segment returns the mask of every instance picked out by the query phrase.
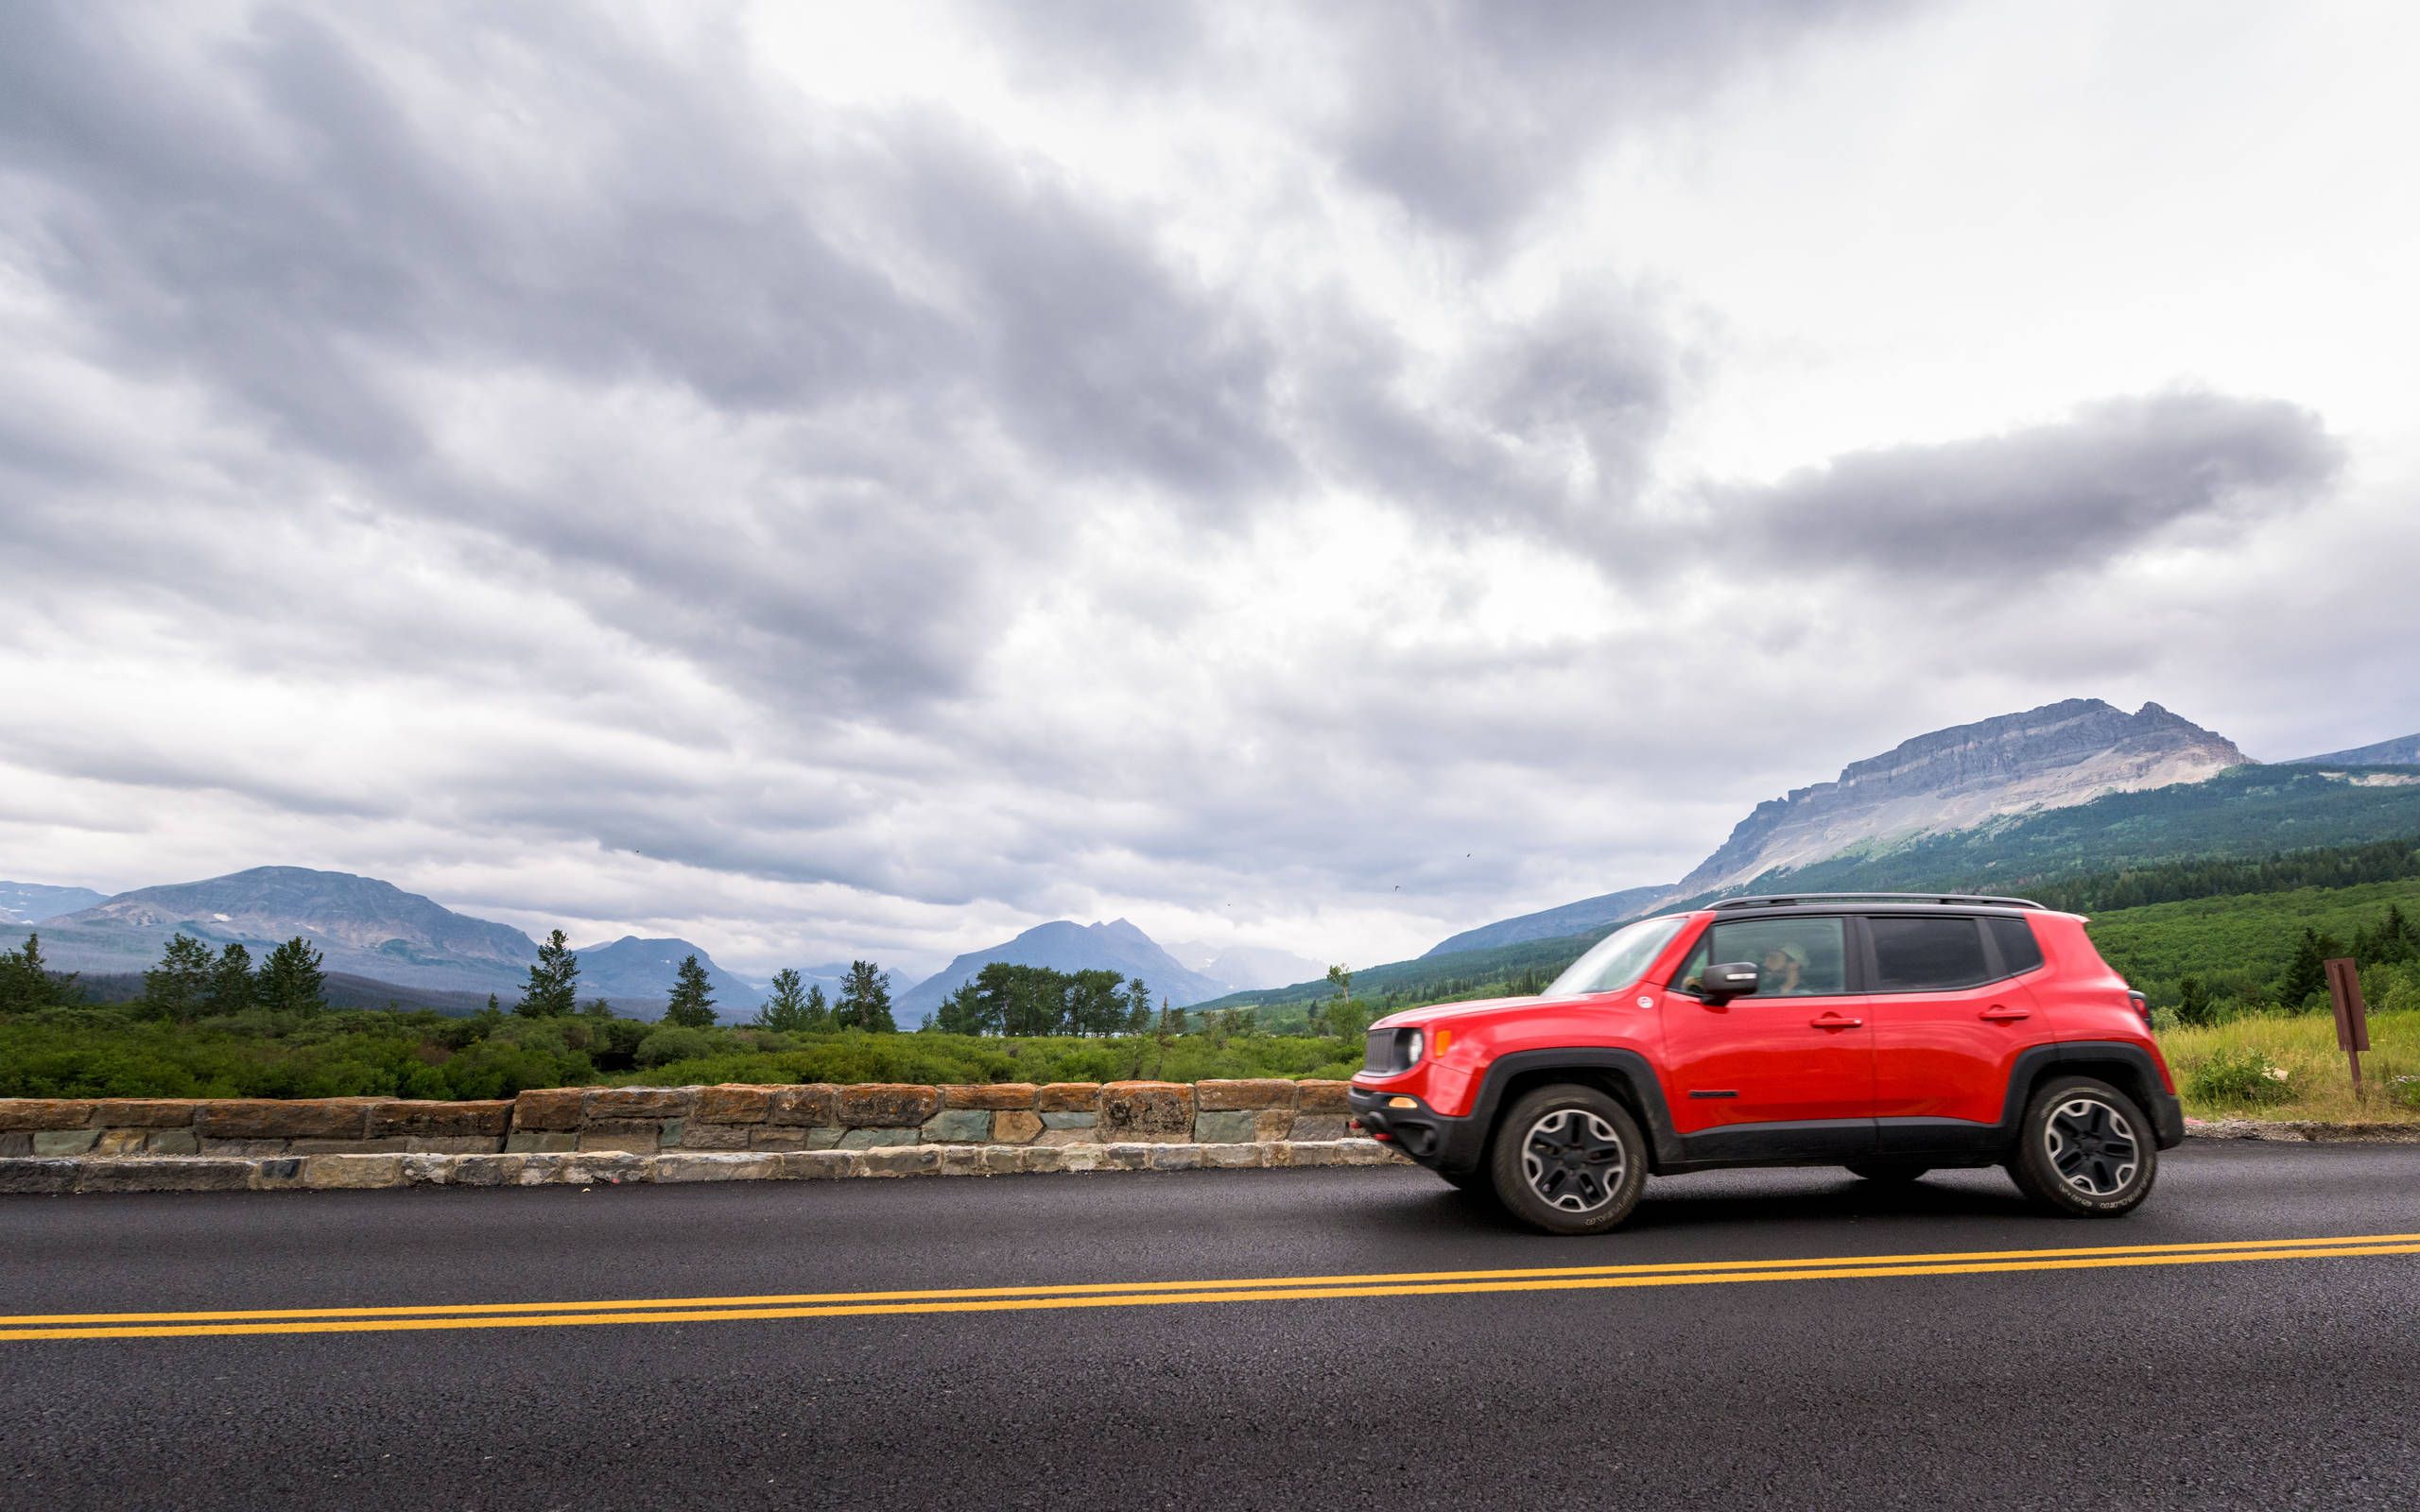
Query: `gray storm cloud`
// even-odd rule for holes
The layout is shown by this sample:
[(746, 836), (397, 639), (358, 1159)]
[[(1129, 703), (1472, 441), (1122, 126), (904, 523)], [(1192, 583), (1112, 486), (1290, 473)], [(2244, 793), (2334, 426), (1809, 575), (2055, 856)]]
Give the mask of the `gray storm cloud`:
[[(1703, 480), (1671, 460), (1705, 376), (1729, 360), (1674, 280), (1608, 246), (1545, 276), (1521, 262), (1610, 150), (1649, 147), (1729, 85), (1892, 30), (1896, 5), (947, 7), (917, 16), (1006, 83), (828, 98), (785, 75), (742, 9), (240, 7), (206, 15), (30, 2), (0, 9), (0, 666), (34, 718), (0, 722), (0, 875), (133, 885), (268, 862), (334, 865), (655, 934), (717, 927), (809, 961), (876, 948), (933, 961), (1049, 914), (1147, 904), (1319, 938), (1389, 919), (1397, 935), (1665, 876), (1720, 838), (1737, 805), (1941, 722), (2109, 690), (2163, 654), (2135, 626), (2009, 656), (1987, 679), (1910, 636), (1938, 574), (2092, 573), (2142, 543), (2196, 544), (2342, 489), (2347, 444), (2292, 402), (2187, 388), (2093, 401), (2053, 423), (1910, 445), (1888, 415), (1768, 485)], [(1164, 174), (1118, 165), (1115, 127), (1182, 120), (1231, 124), (1176, 143)], [(1716, 684), (1769, 712), (1756, 729), (1713, 730), (1695, 718)], [(1715, 581), (1732, 557), (1795, 565), (1751, 599)], [(1914, 702), (1843, 674), (1858, 658), (1895, 665)], [(1100, 141), (1023, 117), (1095, 109)]]
[(2301, 506), (2334, 482), (2346, 453), (2317, 414), (2288, 403), (2204, 392), (2171, 392), (2090, 402), (2063, 421), (1980, 438), (1853, 452), (1764, 488), (1723, 491), (1708, 524), (1755, 549), (1806, 562), (1856, 563), (1897, 575), (2008, 575), (2099, 564), (2176, 526)]

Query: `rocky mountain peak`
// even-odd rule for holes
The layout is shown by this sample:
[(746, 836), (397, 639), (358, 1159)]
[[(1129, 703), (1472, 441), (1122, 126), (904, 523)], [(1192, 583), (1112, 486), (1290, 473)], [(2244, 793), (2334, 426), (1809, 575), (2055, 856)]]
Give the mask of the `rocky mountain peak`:
[(2106, 793), (2202, 781), (2249, 759), (2229, 740), (2149, 701), (2132, 715), (2098, 698), (2075, 698), (1919, 735), (1879, 755), (1849, 764), (1836, 781), (1795, 790), (1756, 806), (1717, 851), (1678, 885), (1680, 897), (1735, 885), (1767, 871), (1807, 865), (1861, 845), (1884, 844), (1927, 833), (1968, 828), (1998, 816), (2081, 803)]

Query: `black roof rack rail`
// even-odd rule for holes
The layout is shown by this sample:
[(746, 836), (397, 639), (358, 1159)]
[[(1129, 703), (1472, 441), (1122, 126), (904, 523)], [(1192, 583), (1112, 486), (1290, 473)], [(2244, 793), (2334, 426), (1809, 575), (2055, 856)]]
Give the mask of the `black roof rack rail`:
[(1724, 899), (1706, 905), (1715, 910), (1785, 906), (1807, 903), (1871, 902), (1937, 904), (1954, 906), (1988, 906), (2045, 910), (2045, 905), (2033, 900), (2002, 896), (1947, 893), (1887, 892), (1808, 892), (1784, 895), (1761, 895)]

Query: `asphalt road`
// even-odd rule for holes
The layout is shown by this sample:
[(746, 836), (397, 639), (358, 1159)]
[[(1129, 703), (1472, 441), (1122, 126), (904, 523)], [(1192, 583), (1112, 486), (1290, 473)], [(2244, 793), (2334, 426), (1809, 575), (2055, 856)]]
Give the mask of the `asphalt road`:
[[(2084, 1224), (2033, 1215), (1997, 1173), (1952, 1173), (1892, 1194), (1829, 1172), (1730, 1173), (1652, 1182), (1631, 1227), (1600, 1241), (1556, 1241), (1518, 1231), (1413, 1170), (1260, 1172), (558, 1190), (0, 1199), (0, 1314), (25, 1315), (514, 1304), (1119, 1284), (1078, 1307), (1062, 1292), (969, 1311), (963, 1298), (894, 1300), (870, 1314), (400, 1331), (373, 1315), (359, 1332), (0, 1341), (0, 1504), (36, 1509), (318, 1505), (466, 1507), (1855, 1506), (2411, 1506), (2420, 1494), (2420, 1254), (2356, 1255), (1919, 1274), (1923, 1266), (1745, 1283), (1734, 1263), (2420, 1234), (2420, 1148), (2193, 1144), (2169, 1155), (2152, 1202), (2127, 1221)], [(1499, 1291), (1521, 1278), (1435, 1282), (1488, 1290), (1179, 1302), (1150, 1282), (1645, 1265), (1696, 1284)]]

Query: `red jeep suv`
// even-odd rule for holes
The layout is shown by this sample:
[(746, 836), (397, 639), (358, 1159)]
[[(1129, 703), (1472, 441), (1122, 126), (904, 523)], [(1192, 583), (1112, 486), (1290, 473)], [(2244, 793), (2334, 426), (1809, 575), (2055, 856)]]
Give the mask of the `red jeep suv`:
[(1809, 895), (1737, 899), (1626, 925), (1588, 951), (1538, 997), (1433, 1005), (1392, 1015), (1374, 1025), (1349, 1097), (1361, 1126), (1462, 1188), (1491, 1191), (1515, 1215), (1552, 1233), (1595, 1233), (1618, 1226), (1636, 1205), (1646, 1177), (1734, 1166), (1838, 1164), (1871, 1181), (1910, 1181), (1934, 1168), (2004, 1165), (2025, 1194), (2064, 1214), (2114, 1217), (2137, 1206), (2152, 1187), (2158, 1153), (2183, 1139), (2182, 1109), (2138, 995), (2103, 962), (2081, 919), (2017, 899), (1950, 895)]

